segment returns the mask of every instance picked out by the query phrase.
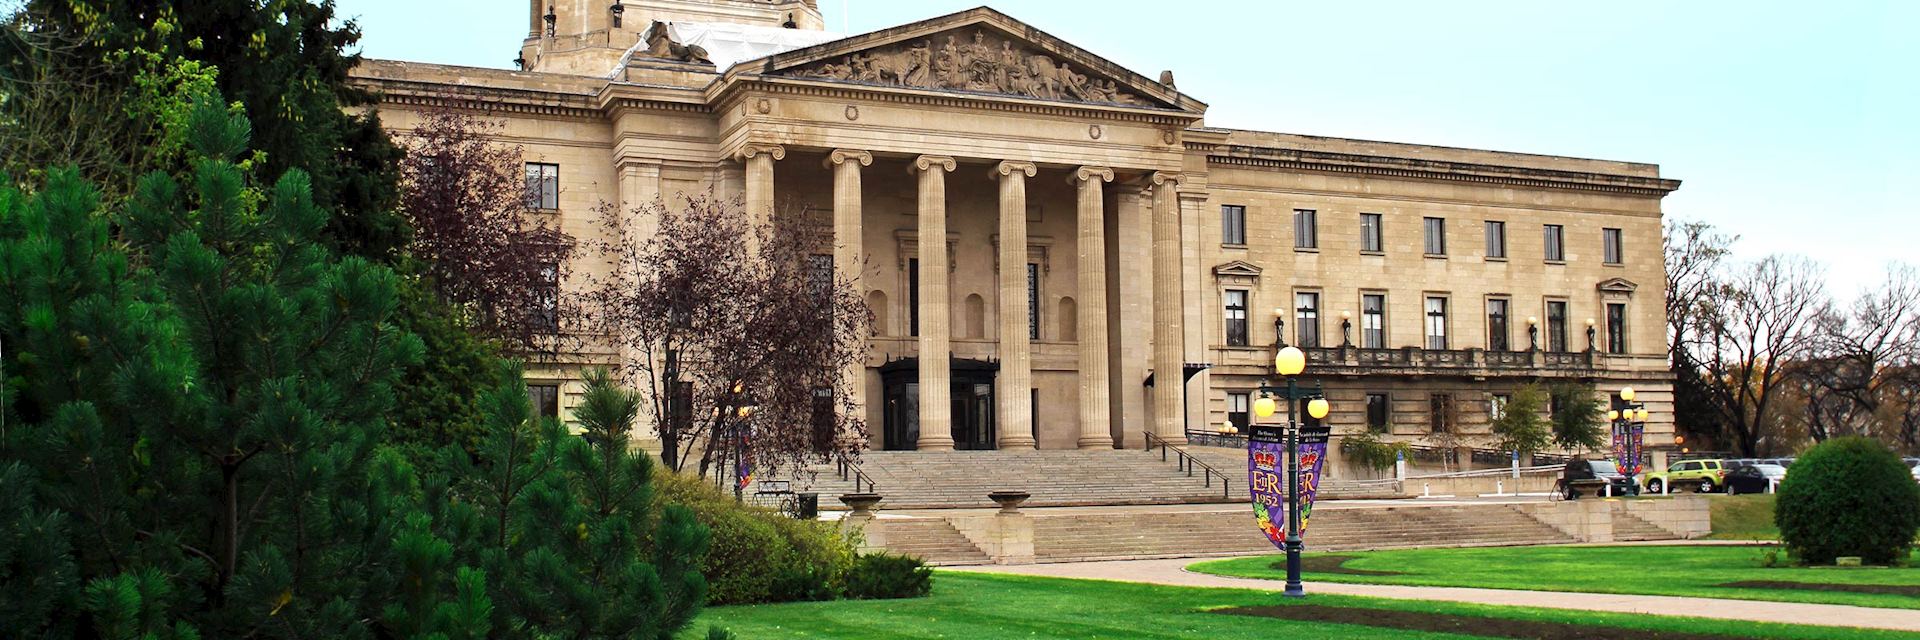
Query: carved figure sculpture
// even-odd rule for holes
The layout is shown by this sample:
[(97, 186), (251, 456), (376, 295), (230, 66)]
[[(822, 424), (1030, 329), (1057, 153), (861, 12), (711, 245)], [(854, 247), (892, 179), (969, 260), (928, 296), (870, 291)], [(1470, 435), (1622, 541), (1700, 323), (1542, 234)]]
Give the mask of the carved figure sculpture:
[[(869, 84), (990, 92), (1046, 99), (1133, 105), (1152, 104), (1123, 90), (1116, 81), (1077, 72), (1069, 63), (1018, 48), (1012, 40), (993, 38), (984, 30), (977, 30), (962, 44), (959, 34), (949, 33), (937, 47), (931, 38), (876, 51), (855, 52), (839, 59), (818, 62), (810, 68), (797, 71), (798, 75)], [(656, 30), (648, 30), (649, 56), (671, 58), (679, 44), (655, 42), (656, 31), (664, 37), (665, 27), (656, 23)], [(665, 56), (652, 53), (657, 49), (665, 52)]]
[(706, 51), (697, 45), (684, 45), (673, 41), (666, 23), (655, 20), (643, 36), (643, 40), (647, 43), (647, 48), (643, 54), (645, 57), (683, 62), (712, 64)]

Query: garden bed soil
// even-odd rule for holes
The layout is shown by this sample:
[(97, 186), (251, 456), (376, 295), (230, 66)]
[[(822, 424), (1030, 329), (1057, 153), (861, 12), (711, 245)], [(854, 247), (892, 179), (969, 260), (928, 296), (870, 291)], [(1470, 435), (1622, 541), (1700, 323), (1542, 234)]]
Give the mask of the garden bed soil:
[(1810, 583), (1783, 581), (1740, 581), (1718, 584), (1719, 587), (1799, 590), (1894, 595), (1920, 597), (1920, 585), (1839, 584), (1823, 583)]
[[(1388, 576), (1407, 575), (1403, 572), (1360, 569), (1344, 567), (1344, 563), (1355, 558), (1351, 556), (1333, 555), (1302, 556), (1302, 572), (1337, 574), (1364, 576)], [(1271, 564), (1271, 568), (1282, 571), (1286, 571), (1286, 564), (1283, 560)]]
[(1270, 618), (1294, 621), (1348, 624), (1402, 630), (1461, 634), (1475, 636), (1520, 639), (1552, 638), (1556, 640), (1750, 640), (1748, 636), (1678, 632), (1554, 622), (1366, 608), (1304, 604), (1272, 606), (1240, 607), (1213, 610), (1212, 613)]

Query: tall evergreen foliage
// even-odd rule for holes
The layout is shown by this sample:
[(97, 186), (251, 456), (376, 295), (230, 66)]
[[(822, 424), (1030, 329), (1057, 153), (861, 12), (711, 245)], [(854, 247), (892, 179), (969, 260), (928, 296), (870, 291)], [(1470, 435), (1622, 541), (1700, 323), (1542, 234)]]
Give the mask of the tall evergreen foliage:
[(245, 119), (211, 98), (196, 105), (186, 123), (193, 166), (187, 185), (159, 171), (143, 179), (123, 212), (111, 216), (73, 169), (54, 170), (39, 193), (0, 190), (0, 315), (6, 401), (0, 444), (0, 624), (12, 636), (143, 638), (252, 637), (666, 637), (686, 624), (704, 598), (697, 567), (707, 534), (683, 508), (650, 509), (647, 460), (625, 449), (633, 399), (598, 388), (585, 413), (593, 444), (551, 421), (534, 420), (517, 371), (484, 399), (478, 456), (452, 446), (425, 466), (379, 445), (403, 366), (420, 358), (420, 339), (395, 326), (402, 284), (392, 271), (360, 257), (338, 257), (318, 239), (329, 216), (311, 199), (307, 175), (292, 170), (264, 189), (252, 187), (244, 157), (251, 131)]

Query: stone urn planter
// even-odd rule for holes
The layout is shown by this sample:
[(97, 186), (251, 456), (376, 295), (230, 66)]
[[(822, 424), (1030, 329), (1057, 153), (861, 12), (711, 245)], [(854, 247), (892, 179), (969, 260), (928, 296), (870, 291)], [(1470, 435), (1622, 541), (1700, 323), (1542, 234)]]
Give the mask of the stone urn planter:
[(876, 493), (850, 493), (839, 496), (839, 500), (852, 510), (851, 516), (872, 517), (872, 508), (882, 501), (883, 496)]
[(1001, 514), (1016, 514), (1020, 505), (1030, 498), (1030, 493), (1023, 491), (994, 491), (989, 493), (988, 497), (1001, 507)]

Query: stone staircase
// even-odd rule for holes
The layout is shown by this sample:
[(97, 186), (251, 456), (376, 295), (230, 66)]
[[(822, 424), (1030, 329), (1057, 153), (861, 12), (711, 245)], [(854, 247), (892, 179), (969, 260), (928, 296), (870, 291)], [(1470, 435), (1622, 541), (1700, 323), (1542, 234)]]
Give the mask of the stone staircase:
[[(998, 490), (1023, 490), (1033, 494), (1026, 507), (1208, 503), (1246, 499), (1244, 465), (1220, 470), (1229, 477), (1235, 493), (1227, 497), (1217, 477), (1209, 482), (1197, 469), (1191, 477), (1174, 465), (1139, 450), (1055, 450), (919, 452), (866, 452), (859, 464), (885, 498), (881, 510), (993, 507), (986, 494)], [(821, 493), (821, 508), (838, 508), (837, 495), (852, 491), (852, 483), (840, 480), (830, 465), (788, 474), (795, 490)]]
[(1682, 536), (1657, 526), (1641, 518), (1628, 513), (1623, 507), (1615, 510), (1611, 513), (1614, 541), (1639, 541), (1680, 539)]
[(918, 557), (933, 565), (946, 566), (988, 564), (990, 558), (943, 518), (903, 518), (884, 520), (887, 550), (894, 553)]
[[(1034, 517), (1034, 553), (1037, 562), (1060, 562), (1104, 559), (1238, 555), (1278, 552), (1254, 526), (1251, 508), (1197, 511), (1129, 512)], [(1575, 540), (1528, 515), (1502, 504), (1482, 505), (1434, 505), (1315, 510), (1305, 540), (1310, 551), (1336, 551), (1412, 547), (1506, 546), (1571, 543)]]

